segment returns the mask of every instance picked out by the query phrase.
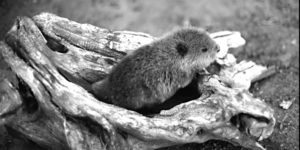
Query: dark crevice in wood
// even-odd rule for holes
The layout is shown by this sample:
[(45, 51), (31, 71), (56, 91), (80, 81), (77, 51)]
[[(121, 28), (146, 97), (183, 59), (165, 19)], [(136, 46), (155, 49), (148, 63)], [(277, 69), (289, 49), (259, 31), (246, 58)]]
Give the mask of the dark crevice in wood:
[(18, 78), (19, 92), (23, 100), (24, 108), (25, 112), (31, 114), (36, 113), (34, 112), (38, 111), (39, 107), (37, 100), (35, 98), (33, 93), (30, 88), (22, 79)]
[(43, 34), (45, 38), (47, 41), (46, 45), (52, 50), (58, 52), (63, 53), (67, 53), (69, 50), (63, 45), (54, 39), (49, 37), (50, 36), (48, 36), (44, 34)]
[(57, 70), (60, 74), (61, 75), (70, 82), (74, 83), (81, 86), (82, 87), (86, 90), (89, 91), (91, 91), (91, 82), (88, 81), (83, 78), (74, 77), (73, 75), (66, 71), (62, 68), (59, 67), (55, 69), (57, 69)]

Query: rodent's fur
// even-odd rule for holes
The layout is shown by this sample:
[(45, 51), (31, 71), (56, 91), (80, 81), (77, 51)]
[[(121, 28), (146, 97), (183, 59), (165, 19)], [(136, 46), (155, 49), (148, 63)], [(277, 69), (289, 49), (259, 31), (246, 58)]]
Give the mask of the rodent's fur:
[(180, 89), (188, 85), (199, 71), (206, 67), (215, 60), (216, 54), (218, 50), (218, 46), (209, 36), (205, 31), (195, 28), (184, 28), (170, 33), (163, 37), (147, 45), (141, 47), (129, 54), (116, 65), (105, 79), (97, 82), (92, 85), (92, 89), (97, 98), (106, 102), (132, 110), (137, 110), (143, 108), (150, 108), (165, 101), (176, 93)]

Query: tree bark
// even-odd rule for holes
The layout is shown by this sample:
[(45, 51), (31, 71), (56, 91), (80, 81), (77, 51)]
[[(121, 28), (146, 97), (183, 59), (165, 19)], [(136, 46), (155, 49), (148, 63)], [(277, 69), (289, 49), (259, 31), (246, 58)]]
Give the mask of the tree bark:
[(258, 65), (253, 62), (244, 61), (237, 63), (232, 55), (228, 53), (228, 49), (242, 46), (245, 42), (238, 32), (225, 31), (211, 34), (211, 36), (221, 47), (217, 62), (220, 71), (218, 75), (212, 75), (205, 78), (203, 83), (199, 83), (203, 93), (199, 98), (182, 103), (152, 116), (145, 116), (132, 111), (99, 101), (90, 92), (90, 85), (96, 81), (103, 79), (116, 64), (127, 54), (142, 45), (150, 43), (157, 38), (142, 33), (123, 31), (112, 31), (87, 24), (81, 24), (47, 13), (43, 13), (32, 18), (24, 17), (18, 18), (6, 37), (0, 44), (0, 48), (4, 58), (18, 78), (19, 82), (16, 86), (8, 80), (2, 80), (0, 88), (0, 125), (5, 125), (42, 147), (49, 149), (76, 149), (80, 150), (107, 149), (153, 149), (187, 143), (202, 143), (208, 140), (215, 139), (222, 140), (241, 145), (245, 147), (256, 149), (264, 149), (255, 139), (261, 140), (270, 136), (273, 131), (275, 121), (273, 109), (263, 101), (254, 97), (248, 92), (251, 82), (257, 81), (270, 75), (270, 71), (266, 67)]

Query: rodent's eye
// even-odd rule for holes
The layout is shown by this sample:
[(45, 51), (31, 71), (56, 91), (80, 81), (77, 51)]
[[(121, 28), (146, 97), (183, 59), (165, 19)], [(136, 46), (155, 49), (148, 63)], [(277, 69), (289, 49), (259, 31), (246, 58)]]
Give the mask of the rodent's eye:
[(207, 52), (208, 50), (208, 48), (204, 47), (206, 48), (202, 48), (202, 52)]
[(188, 51), (188, 46), (187, 48), (186, 44), (182, 43), (179, 43), (176, 45), (176, 49), (178, 53), (182, 56), (185, 56), (186, 55)]

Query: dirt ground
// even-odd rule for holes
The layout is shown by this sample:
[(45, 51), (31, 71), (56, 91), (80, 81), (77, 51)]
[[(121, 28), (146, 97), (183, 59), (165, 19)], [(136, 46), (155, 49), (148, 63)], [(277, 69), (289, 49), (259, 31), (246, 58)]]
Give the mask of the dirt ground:
[[(277, 69), (277, 73), (273, 76), (256, 83), (250, 88), (255, 96), (261, 98), (271, 105), (275, 109), (277, 122), (274, 132), (271, 137), (262, 142), (265, 147), (269, 150), (299, 150), (299, 38), (299, 0), (225, 0), (211, 0), (209, 1), (201, 0), (137, 0), (29, 0), (0, 0), (0, 39), (2, 39), (11, 26), (15, 18), (20, 15), (32, 16), (44, 11), (51, 12), (78, 22), (91, 24), (115, 30), (128, 30), (144, 32), (157, 36), (169, 31), (175, 27), (181, 26), (188, 22), (192, 25), (203, 27), (212, 32), (222, 30), (235, 30), (240, 31), (247, 42), (245, 46), (231, 51), (238, 57), (238, 60), (245, 59), (249, 59), (261, 64), (269, 66), (275, 65)], [(39, 149), (38, 147), (9, 136), (4, 128), (0, 126), (0, 149), (16, 150)], [(203, 144), (189, 144), (182, 146), (175, 146), (167, 149), (177, 149), (192, 150), (196, 149), (209, 150), (213, 149), (218, 150), (236, 150), (245, 149), (226, 142), (218, 141), (210, 141)], [(0, 56), (0, 80), (6, 77), (10, 78), (11, 74)], [(286, 110), (282, 109), (279, 104), (284, 101), (294, 101), (290, 108)]]

